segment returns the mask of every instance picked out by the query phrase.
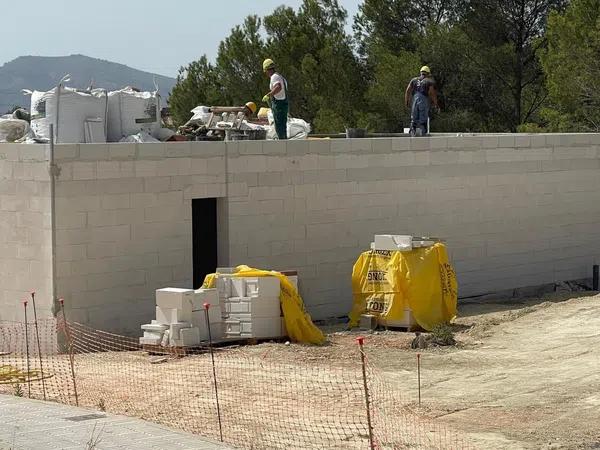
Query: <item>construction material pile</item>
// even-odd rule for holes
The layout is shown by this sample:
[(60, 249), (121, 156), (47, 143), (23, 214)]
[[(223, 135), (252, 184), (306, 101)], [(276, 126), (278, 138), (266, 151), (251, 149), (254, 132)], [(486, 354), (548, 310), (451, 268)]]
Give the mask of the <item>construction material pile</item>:
[(445, 245), (439, 239), (427, 237), (416, 237), (404, 235), (376, 235), (370, 250), (360, 255), (353, 268), (352, 281), (354, 304), (349, 316), (351, 327), (358, 326), (362, 316), (368, 315), (362, 319), (373, 318), (379, 326), (410, 328), (417, 326), (429, 331), (437, 325), (450, 322), (457, 314), (457, 285), (455, 273), (449, 261)]
[(9, 117), (3, 116), (0, 120), (0, 142), (50, 142), (52, 125), (55, 143), (94, 143), (117, 142), (158, 142), (169, 138), (175, 133), (161, 126), (160, 102), (161, 98), (157, 90), (152, 92), (144, 92), (132, 87), (126, 87), (120, 90), (111, 92), (100, 88), (77, 89), (66, 86), (71, 76), (64, 76), (57, 86), (48, 91), (38, 91), (24, 90), (23, 94), (31, 96), (31, 116), (17, 111), (18, 117)]
[[(230, 274), (220, 274), (216, 281), (216, 288), (199, 289), (194, 291), (190, 289), (168, 288), (156, 290), (156, 319), (141, 327), (144, 333), (139, 343), (143, 345), (159, 345), (165, 347), (190, 347), (197, 346), (209, 340), (207, 314), (212, 339), (217, 341), (234, 338), (279, 338), (286, 335), (280, 300), (280, 280), (276, 277), (240, 277)], [(297, 288), (297, 276), (290, 276), (290, 280)]]

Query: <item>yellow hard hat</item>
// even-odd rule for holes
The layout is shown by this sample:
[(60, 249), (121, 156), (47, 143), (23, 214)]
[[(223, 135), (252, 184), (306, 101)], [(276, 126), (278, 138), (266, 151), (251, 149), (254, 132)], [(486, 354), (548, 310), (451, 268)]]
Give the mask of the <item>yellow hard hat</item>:
[(273, 60), (271, 59), (265, 59), (263, 63), (263, 71), (266, 71), (270, 69), (275, 68), (275, 64)]
[(253, 102), (249, 102), (244, 105), (249, 109), (250, 109), (253, 114), (256, 113), (257, 109), (257, 105)]
[(431, 73), (430, 68), (427, 66), (423, 66), (422, 68), (421, 66), (420, 72), (423, 72), (429, 74)]

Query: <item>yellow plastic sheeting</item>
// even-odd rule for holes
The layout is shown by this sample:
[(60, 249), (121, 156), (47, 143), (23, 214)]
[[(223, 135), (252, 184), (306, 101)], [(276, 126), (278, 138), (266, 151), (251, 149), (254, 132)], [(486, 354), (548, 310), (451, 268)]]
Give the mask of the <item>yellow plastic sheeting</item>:
[(361, 314), (367, 313), (377, 315), (387, 320), (396, 321), (402, 320), (405, 308), (410, 308), (417, 323), (426, 330), (431, 330), (435, 325), (448, 322), (456, 317), (457, 307), (457, 283), (455, 273), (449, 261), (446, 248), (443, 244), (438, 243), (431, 247), (414, 249), (408, 252), (392, 251), (378, 251), (374, 250), (362, 253), (353, 267), (352, 282), (354, 303), (350, 315), (350, 326), (358, 326)]
[[(244, 265), (236, 267), (236, 273), (231, 276), (246, 277), (259, 277), (274, 276), (280, 279), (280, 299), (288, 336), (293, 341), (302, 343), (321, 344), (325, 342), (325, 337), (321, 330), (314, 325), (310, 316), (305, 310), (303, 301), (294, 285), (291, 284), (287, 277), (279, 272), (256, 269)], [(208, 274), (204, 281), (203, 288), (212, 288), (216, 287), (216, 279), (219, 274)]]

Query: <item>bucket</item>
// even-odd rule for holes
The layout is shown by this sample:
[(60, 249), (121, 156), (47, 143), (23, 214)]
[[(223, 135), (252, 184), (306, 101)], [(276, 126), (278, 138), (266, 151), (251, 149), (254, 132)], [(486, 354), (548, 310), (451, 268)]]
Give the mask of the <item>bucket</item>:
[(366, 138), (367, 133), (367, 129), (361, 128), (347, 128), (346, 131), (346, 137), (349, 138)]

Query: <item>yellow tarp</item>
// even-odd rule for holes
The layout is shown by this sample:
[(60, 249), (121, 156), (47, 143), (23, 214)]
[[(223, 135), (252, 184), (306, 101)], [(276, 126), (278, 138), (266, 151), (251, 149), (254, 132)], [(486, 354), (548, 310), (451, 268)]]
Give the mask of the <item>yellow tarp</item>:
[[(245, 277), (259, 277), (274, 276), (280, 279), (280, 300), (288, 335), (291, 340), (295, 342), (315, 344), (321, 344), (325, 342), (325, 337), (321, 330), (314, 325), (310, 316), (305, 310), (303, 301), (294, 285), (291, 284), (287, 277), (279, 272), (256, 269), (243, 265), (236, 268), (236, 273), (232, 276)], [(215, 288), (218, 274), (211, 274), (206, 276), (204, 281), (203, 288)]]
[(446, 248), (443, 244), (438, 243), (431, 247), (414, 249), (408, 252), (392, 251), (378, 251), (374, 250), (362, 253), (354, 265), (352, 277), (353, 299), (353, 307), (350, 315), (350, 326), (358, 326), (361, 314), (367, 313), (376, 315), (388, 320), (397, 321), (402, 320), (405, 308), (410, 308), (418, 324), (426, 330), (430, 330), (437, 324), (449, 322), (456, 317), (457, 307), (457, 283), (455, 273), (449, 261)]

